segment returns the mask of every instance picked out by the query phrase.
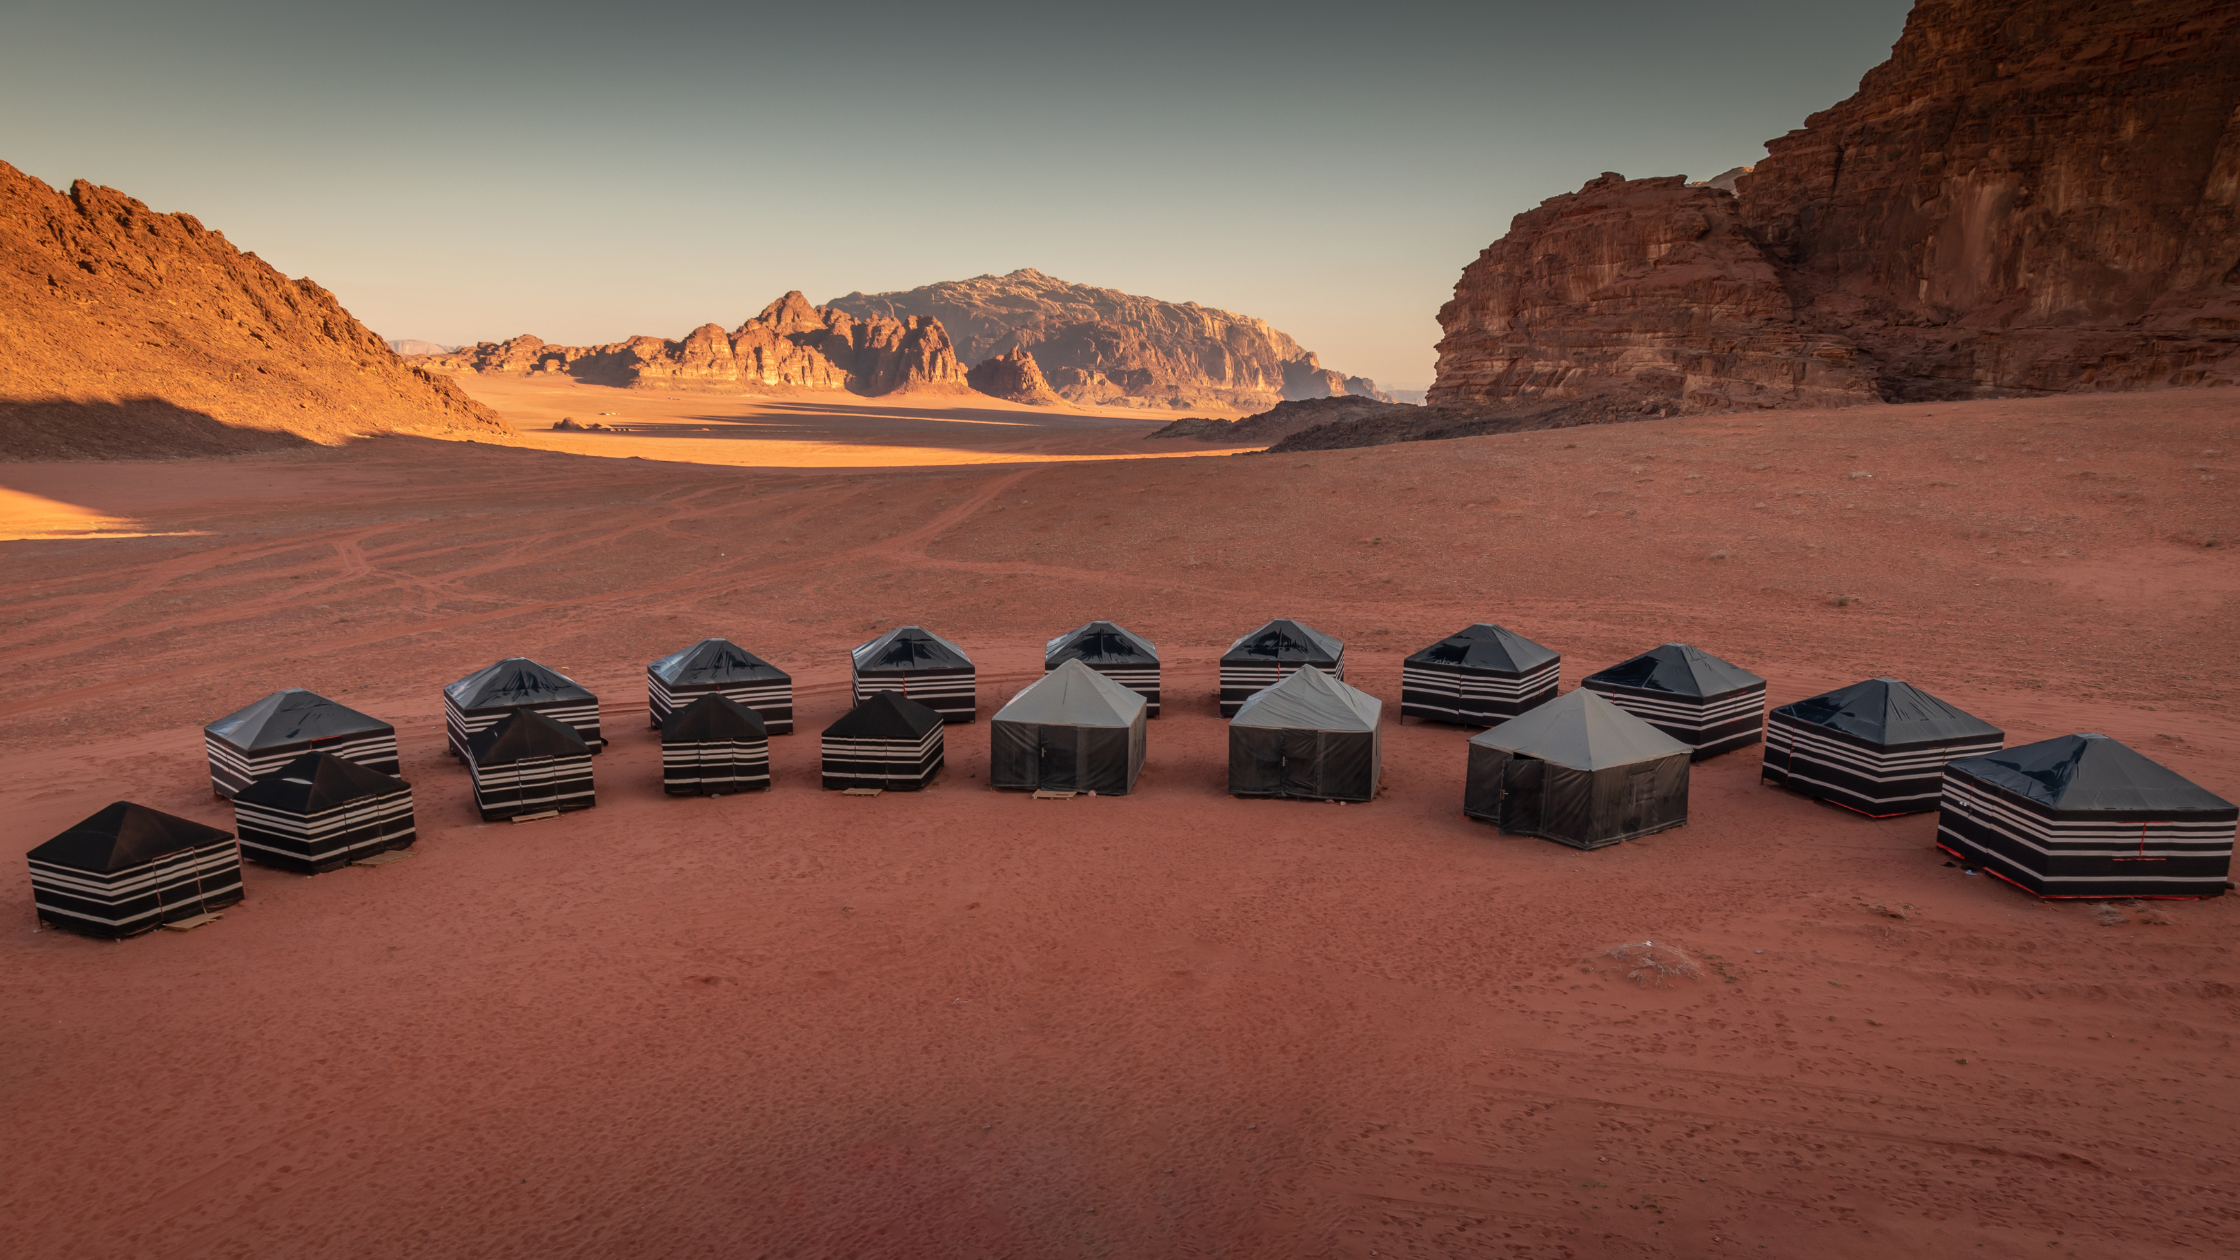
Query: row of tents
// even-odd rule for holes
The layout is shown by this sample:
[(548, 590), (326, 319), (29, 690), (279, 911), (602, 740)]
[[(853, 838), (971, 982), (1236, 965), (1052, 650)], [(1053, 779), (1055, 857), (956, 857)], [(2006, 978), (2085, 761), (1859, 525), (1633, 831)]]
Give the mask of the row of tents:
[[(1939, 846), (1969, 864), (2044, 897), (2216, 896), (2224, 890), (2240, 809), (2113, 739), (2085, 733), (2005, 750), (2003, 731), (1898, 679), (1872, 679), (1765, 712), (1766, 680), (1688, 644), (1667, 644), (1589, 676), (1577, 691), (1557, 697), (1558, 654), (1496, 625), (1475, 625), (1406, 659), (1402, 715), (1490, 728), (1469, 740), (1463, 812), (1506, 831), (1594, 849), (1686, 823), (1691, 763), (1764, 740), (1763, 781), (1876, 818), (1937, 809)], [(213, 791), (234, 801), (238, 836), (122, 801), (30, 852), (35, 903), (49, 921), (101, 935), (124, 935), (214, 911), (240, 898), (240, 858), (312, 874), (414, 843), (411, 786), (401, 778), (394, 727), (306, 690), (273, 694), (205, 728)], [(1229, 720), (1232, 794), (1353, 802), (1374, 800), (1381, 781), (1381, 702), (1343, 681), (1343, 644), (1295, 621), (1276, 621), (1238, 640), (1222, 661), (1222, 709)], [(1047, 644), (1045, 676), (1006, 703), (991, 720), (991, 786), (1120, 796), (1135, 788), (1161, 686), (1155, 647), (1119, 626), (1097, 621)], [(591, 759), (602, 746), (597, 698), (554, 669), (509, 657), (444, 689), (449, 749), (469, 768), (477, 807), (486, 821), (547, 816), (596, 804)], [(913, 790), (929, 784), (945, 764), (945, 725), (974, 719), (973, 666), (957, 646), (918, 627), (900, 627), (852, 652), (853, 708), (823, 733), (822, 782), (827, 789)], [(648, 666), (649, 721), (661, 730), (665, 792), (716, 796), (770, 785), (768, 737), (794, 729), (791, 678), (728, 641), (710, 638)], [(1231, 672), (1239, 654), (1265, 673)]]

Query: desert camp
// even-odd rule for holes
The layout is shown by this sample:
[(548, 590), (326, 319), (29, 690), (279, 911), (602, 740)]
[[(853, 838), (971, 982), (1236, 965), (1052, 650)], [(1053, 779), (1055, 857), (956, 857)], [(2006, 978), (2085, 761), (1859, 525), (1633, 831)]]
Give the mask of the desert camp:
[(989, 781), (995, 787), (1061, 792), (1085, 792), (1098, 795), (1123, 795), (1132, 790), (1146, 760), (1148, 702), (1138, 692), (1076, 658), (1067, 661), (1011, 698), (992, 718)]
[(1692, 749), (1589, 689), (1581, 688), (1469, 739), (1463, 810), (1468, 816), (1497, 824), (1503, 833), (1535, 836), (1582, 849), (1595, 849), (1683, 825), (1688, 821)]

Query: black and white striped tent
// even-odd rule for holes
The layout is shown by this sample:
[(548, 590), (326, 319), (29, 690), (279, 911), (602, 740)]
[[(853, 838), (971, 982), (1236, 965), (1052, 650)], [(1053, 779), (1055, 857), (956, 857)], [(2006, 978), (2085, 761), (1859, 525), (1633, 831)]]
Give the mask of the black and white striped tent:
[(485, 822), (591, 808), (596, 804), (591, 750), (575, 728), (534, 709), (518, 709), (475, 734), (470, 742), (468, 763), (472, 775), (475, 803)]
[(1495, 726), (1555, 697), (1558, 688), (1561, 654), (1499, 626), (1480, 622), (1404, 658), (1402, 673), (1402, 715), (1462, 725)]
[(99, 937), (126, 937), (233, 905), (244, 898), (239, 847), (231, 833), (140, 805), (119, 800), (27, 853), (37, 916), (57, 927)]
[(927, 786), (945, 762), (944, 721), (937, 711), (893, 691), (876, 691), (824, 731), (822, 739), (822, 786), (827, 789), (874, 788), (888, 790), (916, 790)]
[(2208, 898), (2222, 895), (2229, 876), (2239, 807), (2115, 740), (2098, 734), (2075, 734), (1952, 762), (1945, 766), (1937, 841), (1947, 853), (2043, 898)]
[(991, 720), (990, 783), (992, 787), (1121, 795), (1131, 790), (1145, 761), (1147, 703), (1140, 694), (1079, 660), (1069, 660), (1015, 696)]
[(768, 734), (787, 734), (793, 731), (793, 689), (790, 675), (724, 638), (709, 638), (651, 663), (648, 668), (650, 725), (661, 728), (669, 716), (703, 695), (720, 694), (758, 713)]
[(1766, 680), (1688, 644), (1669, 643), (1584, 678), (1582, 685), (1693, 748), (1698, 761), (1759, 741), (1763, 731)]
[(1230, 724), (1229, 791), (1235, 796), (1267, 796), (1340, 801), (1372, 801), (1381, 776), (1381, 701), (1317, 669), (1299, 669), (1249, 697)]
[(1497, 823), (1503, 833), (1537, 836), (1582, 849), (1593, 849), (1686, 824), (1693, 750), (1594, 692), (1581, 688), (1473, 737), (1469, 742), (1464, 801), (1465, 815)]
[(304, 689), (292, 688), (276, 692), (204, 728), (214, 794), (225, 798), (308, 752), (326, 752), (391, 775), (401, 771), (394, 726)]
[(446, 724), (450, 752), (461, 761), (469, 761), (471, 738), (491, 728), (519, 708), (533, 710), (574, 727), (591, 754), (603, 748), (597, 697), (565, 676), (524, 657), (507, 658), (452, 683), (444, 689)]
[(1047, 674), (1070, 660), (1078, 660), (1091, 669), (1110, 678), (1145, 697), (1148, 718), (1159, 716), (1161, 679), (1159, 656), (1154, 644), (1113, 623), (1097, 620), (1047, 642), (1044, 662)]
[(1767, 721), (1762, 781), (1878, 818), (1937, 809), (1946, 762), (1996, 751), (2004, 744), (2004, 731), (1900, 680), (1878, 677), (1773, 709)]
[(412, 786), (404, 780), (322, 752), (300, 757), (236, 794), (233, 802), (242, 855), (261, 864), (306, 874), (322, 872), (385, 851), (409, 847), (416, 839)]
[(902, 626), (851, 650), (852, 698), (859, 705), (875, 692), (898, 692), (939, 714), (945, 723), (969, 723), (976, 719), (976, 676), (974, 664), (957, 645), (918, 626)]
[(1276, 619), (1236, 640), (1219, 660), (1220, 712), (1224, 718), (1233, 718), (1252, 695), (1303, 668), (1311, 667), (1341, 680), (1344, 676), (1344, 643), (1291, 619)]
[(771, 783), (768, 730), (758, 712), (719, 693), (702, 695), (669, 716), (661, 728), (664, 791), (671, 795), (720, 795), (767, 788)]

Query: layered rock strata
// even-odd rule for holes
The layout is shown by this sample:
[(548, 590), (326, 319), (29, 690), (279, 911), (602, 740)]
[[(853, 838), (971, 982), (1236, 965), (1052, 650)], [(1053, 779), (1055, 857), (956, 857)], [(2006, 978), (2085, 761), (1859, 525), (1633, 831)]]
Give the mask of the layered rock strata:
[(775, 301), (733, 331), (709, 323), (676, 340), (642, 336), (596, 346), (559, 346), (528, 335), (425, 359), (431, 367), (479, 372), (562, 375), (592, 383), (636, 388), (725, 392), (841, 391), (870, 396), (904, 392), (965, 392), (970, 388), (946, 330), (936, 318), (860, 317), (834, 308), (813, 306), (796, 290)]
[(499, 436), (509, 431), (500, 418), (443, 378), (411, 367), (315, 282), (287, 277), (186, 214), (161, 214), (119, 191), (78, 181), (65, 194), (0, 162), (0, 457), (26, 459), (185, 456), (345, 441), (354, 436), (393, 432)]
[(1262, 320), (1193, 303), (1174, 303), (1060, 280), (1030, 268), (1007, 274), (940, 283), (904, 292), (847, 294), (829, 305), (864, 317), (935, 318), (951, 331), (965, 360), (975, 362), (1021, 350), (1031, 351), (1055, 393), (1070, 402), (1110, 406), (1262, 410), (1284, 400), (1346, 395), (1382, 398), (1373, 381), (1322, 367), (1317, 356)]
[(1022, 348), (1016, 348), (1006, 353), (983, 360), (967, 371), (967, 381), (975, 391), (995, 397), (1032, 405), (1053, 405), (1064, 401), (1049, 385), (1032, 353)]

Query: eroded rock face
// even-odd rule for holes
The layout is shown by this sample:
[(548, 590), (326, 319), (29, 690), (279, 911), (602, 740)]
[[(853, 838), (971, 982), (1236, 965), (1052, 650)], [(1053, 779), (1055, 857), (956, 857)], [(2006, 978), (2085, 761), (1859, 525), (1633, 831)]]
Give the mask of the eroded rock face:
[(1033, 355), (1023, 348), (1015, 348), (1007, 353), (983, 360), (967, 371), (967, 382), (978, 392), (1011, 401), (1035, 405), (1052, 405), (1063, 401), (1044, 377)]
[(500, 342), (485, 342), (452, 355), (431, 357), (430, 366), (479, 372), (565, 375), (593, 383), (637, 388), (742, 392), (794, 390), (841, 391), (870, 396), (901, 392), (964, 392), (969, 388), (948, 334), (937, 319), (860, 317), (836, 309), (814, 307), (797, 291), (786, 294), (732, 332), (714, 324), (703, 325), (679, 340), (641, 336), (614, 343), (584, 347), (554, 345), (527, 335)]
[(198, 455), (347, 440), (350, 436), (389, 432), (502, 435), (504, 421), (445, 379), (410, 367), (314, 281), (289, 279), (186, 214), (161, 214), (119, 191), (78, 181), (64, 194), (0, 162), (0, 457), (47, 459)]
[(830, 305), (866, 317), (936, 318), (956, 337), (961, 354), (973, 363), (1019, 350), (1030, 350), (1054, 391), (1069, 402), (1114, 406), (1263, 409), (1283, 400), (1353, 394), (1382, 398), (1371, 381), (1322, 368), (1316, 356), (1263, 320), (1189, 303), (1178, 304), (1060, 280), (1030, 268), (999, 276), (990, 275), (883, 294), (850, 293)]
[(2240, 6), (2226, 0), (1919, 0), (1889, 61), (1866, 75), (1857, 94), (1776, 141), (1758, 165), (1691, 188), (1678, 179), (1624, 181), (1608, 175), (1525, 214), (1465, 272), (1441, 318), (1444, 335), (1433, 405), (1518, 406), (1605, 395), (1611, 409), (1641, 413), (2234, 383), (2240, 375)]

